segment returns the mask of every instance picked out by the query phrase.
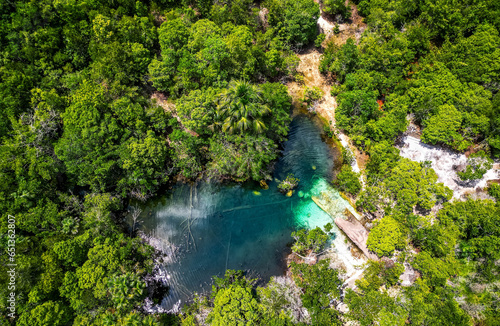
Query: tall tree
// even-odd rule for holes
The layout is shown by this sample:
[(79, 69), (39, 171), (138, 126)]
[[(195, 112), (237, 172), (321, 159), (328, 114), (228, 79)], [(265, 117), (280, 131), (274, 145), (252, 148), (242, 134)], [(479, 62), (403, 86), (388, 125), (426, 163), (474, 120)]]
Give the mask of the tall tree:
[(232, 81), (227, 90), (223, 92), (219, 100), (217, 115), (222, 123), (222, 130), (229, 134), (233, 134), (237, 132), (243, 132), (252, 131), (259, 134), (268, 128), (263, 121), (263, 117), (271, 113), (270, 108), (263, 103), (261, 92), (256, 87), (245, 81)]

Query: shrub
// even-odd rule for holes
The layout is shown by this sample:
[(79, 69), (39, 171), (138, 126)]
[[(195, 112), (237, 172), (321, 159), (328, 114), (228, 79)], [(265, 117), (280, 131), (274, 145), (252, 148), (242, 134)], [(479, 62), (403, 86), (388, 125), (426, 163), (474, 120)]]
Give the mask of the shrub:
[[(329, 237), (329, 235), (319, 227), (314, 228), (316, 229), (308, 230), (302, 229), (291, 233), (292, 237), (296, 241), (292, 247), (292, 251), (299, 254), (306, 254), (309, 250), (315, 253), (319, 252), (326, 243)], [(325, 227), (325, 229), (328, 233), (329, 229)]]
[(333, 33), (337, 35), (338, 34), (340, 33), (340, 29), (338, 24), (336, 23), (333, 29)]
[(311, 315), (313, 325), (341, 325), (338, 319), (336, 311), (330, 308), (330, 302), (332, 298), (339, 298), (342, 282), (339, 278), (337, 270), (329, 268), (330, 260), (326, 259), (320, 261), (314, 265), (291, 263), (292, 276), (296, 285), (302, 290), (301, 299), (304, 307), (307, 308)]
[(488, 170), (492, 168), (493, 160), (487, 156), (487, 155), (483, 150), (478, 152), (470, 155), (467, 161), (467, 165), (464, 171), (457, 172), (457, 174), (460, 178), (460, 179), (464, 181), (481, 179)]
[(500, 201), (500, 185), (495, 183), (489, 186), (488, 191), (489, 195), (495, 198), (496, 198), (497, 201)]
[(314, 87), (310, 88), (306, 86), (305, 90), (304, 91), (304, 97), (303, 101), (310, 105), (312, 103), (319, 100), (324, 96), (324, 92), (319, 88), (318, 87)]
[(298, 182), (301, 181), (297, 178), (295, 178), (293, 174), (289, 174), (286, 178), (286, 179), (280, 182), (278, 186), (278, 189), (283, 193), (287, 193), (292, 190), (297, 186), (298, 186)]
[(346, 5), (344, 0), (325, 0), (324, 2), (323, 9), (326, 13), (334, 15), (339, 15), (344, 19), (349, 19), (351, 16), (351, 8), (350, 4)]
[(341, 87), (338, 85), (335, 84), (331, 86), (330, 94), (334, 97), (340, 94), (341, 90)]
[(391, 256), (395, 249), (404, 248), (403, 232), (401, 231), (399, 223), (391, 217), (388, 216), (381, 219), (378, 225), (375, 226), (370, 232), (368, 237), (367, 244), (368, 249), (374, 252), (379, 256)]
[(341, 148), (342, 156), (342, 161), (344, 165), (351, 165), (354, 163), (355, 159), (355, 158), (352, 152), (349, 148)]
[(318, 35), (315, 41), (315, 46), (319, 48), (321, 48), (322, 44), (326, 37), (327, 36), (323, 33), (322, 33)]
[(346, 192), (354, 196), (357, 196), (361, 189), (361, 184), (359, 180), (359, 174), (354, 172), (353, 171), (351, 165), (343, 165), (341, 170), (336, 179), (334, 183), (340, 191)]

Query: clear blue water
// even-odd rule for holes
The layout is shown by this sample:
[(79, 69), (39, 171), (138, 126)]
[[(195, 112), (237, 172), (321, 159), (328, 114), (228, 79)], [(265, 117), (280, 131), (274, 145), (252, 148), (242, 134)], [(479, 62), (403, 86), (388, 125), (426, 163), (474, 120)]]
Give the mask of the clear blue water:
[[(300, 228), (311, 228), (332, 222), (331, 217), (319, 208), (311, 199), (311, 195), (316, 195), (331, 179), (336, 155), (332, 147), (323, 141), (321, 123), (316, 119), (301, 114), (295, 116), (290, 126), (289, 140), (284, 144), (283, 155), (275, 165), (274, 180), (269, 183), (269, 190), (264, 190), (256, 183), (247, 183), (240, 185), (223, 185), (212, 183), (200, 182), (195, 185), (179, 184), (166, 195), (149, 201), (143, 207), (141, 228), (148, 235), (171, 243), (179, 248), (178, 260), (165, 266), (169, 277), (170, 289), (162, 304), (169, 308), (179, 300), (187, 301), (193, 292), (202, 293), (211, 289), (212, 275), (223, 276), (226, 269), (236, 269), (247, 270), (250, 276), (258, 277), (267, 282), (272, 275), (282, 275), (285, 269), (285, 259), (290, 250), (291, 232)], [(277, 181), (285, 178), (290, 172), (300, 179), (299, 187), (289, 199), (277, 190)]]

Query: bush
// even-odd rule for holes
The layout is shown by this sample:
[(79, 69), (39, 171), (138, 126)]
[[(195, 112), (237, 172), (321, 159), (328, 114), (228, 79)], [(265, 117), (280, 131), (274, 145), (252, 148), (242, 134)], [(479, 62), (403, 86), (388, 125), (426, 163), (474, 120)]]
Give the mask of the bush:
[(292, 251), (299, 254), (305, 254), (309, 251), (316, 253), (320, 251), (326, 243), (329, 237), (330, 236), (326, 233), (331, 229), (331, 225), (327, 224), (330, 228), (325, 227), (325, 232), (319, 227), (314, 228), (316, 229), (308, 230), (302, 229), (292, 233), (292, 238), (294, 238), (295, 242), (292, 247)]
[(280, 182), (278, 186), (278, 189), (283, 193), (287, 193), (295, 188), (298, 184), (300, 180), (297, 178), (295, 178), (293, 174), (289, 174), (286, 178), (286, 179)]
[(492, 168), (493, 160), (487, 156), (487, 155), (483, 150), (478, 152), (470, 155), (467, 161), (467, 168), (463, 171), (457, 172), (457, 174), (460, 178), (460, 179), (464, 181), (481, 179), (488, 170)]
[(324, 96), (324, 92), (319, 88), (318, 87), (314, 87), (310, 88), (306, 86), (305, 90), (304, 91), (304, 97), (303, 101), (310, 105), (312, 103), (319, 100)]
[(381, 219), (379, 223), (371, 230), (368, 237), (367, 244), (368, 249), (374, 252), (379, 256), (391, 256), (395, 249), (399, 249), (404, 248), (403, 232), (401, 231), (399, 223), (391, 217), (388, 216)]
[(340, 15), (345, 21), (345, 19), (349, 19), (351, 16), (351, 9), (350, 4), (346, 5), (344, 0), (324, 0), (323, 10), (327, 13), (329, 14), (336, 15)]
[(339, 279), (337, 270), (329, 268), (330, 261), (327, 259), (319, 261), (316, 265), (298, 264), (292, 261), (291, 268), (293, 278), (297, 286), (302, 289), (302, 293), (301, 297), (304, 307), (314, 314), (318, 313), (329, 307), (331, 298), (337, 298), (341, 295), (339, 290), (343, 282)]
[(324, 131), (328, 138), (332, 138), (334, 136), (334, 132), (331, 128), (330, 126), (325, 124), (323, 127), (323, 131)]
[(360, 182), (358, 173), (353, 172), (351, 165), (343, 165), (341, 170), (336, 179), (334, 183), (340, 191), (346, 192), (356, 197), (360, 191), (362, 187)]
[(315, 46), (319, 48), (321, 48), (322, 44), (326, 37), (327, 36), (323, 33), (322, 33), (318, 35), (315, 41)]
[(355, 158), (351, 150), (342, 147), (341, 149), (342, 155), (342, 163), (345, 165), (351, 165), (355, 162)]
[(340, 33), (340, 29), (338, 24), (336, 23), (333, 30), (333, 33), (337, 35), (338, 34)]
[(312, 0), (266, 0), (262, 6), (269, 9), (268, 21), (271, 26), (277, 29), (280, 36), (288, 43), (300, 48), (309, 44), (317, 36), (317, 20), (320, 14), (319, 5)]
[(335, 84), (331, 86), (331, 88), (330, 93), (332, 97), (334, 97), (340, 94), (341, 90), (341, 87), (338, 85)]
[(300, 84), (304, 84), (305, 80), (305, 77), (303, 75), (296, 73), (298, 74), (295, 74), (294, 78), (297, 83)]
[(498, 201), (500, 201), (500, 185), (495, 183), (489, 186), (488, 191), (489, 195), (493, 197)]

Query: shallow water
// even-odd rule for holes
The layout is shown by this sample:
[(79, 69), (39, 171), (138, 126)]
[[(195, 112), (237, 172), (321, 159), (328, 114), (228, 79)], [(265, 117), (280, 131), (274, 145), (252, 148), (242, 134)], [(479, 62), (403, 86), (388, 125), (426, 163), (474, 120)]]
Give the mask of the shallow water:
[[(304, 115), (296, 115), (290, 126), (289, 140), (284, 144), (283, 154), (276, 164), (273, 181), (269, 182), (269, 190), (263, 190), (257, 184), (251, 183), (230, 186), (203, 182), (193, 185), (179, 184), (169, 193), (162, 197), (150, 201), (142, 207), (141, 228), (147, 235), (175, 245), (179, 250), (177, 260), (165, 266), (169, 279), (170, 290), (163, 302), (163, 307), (170, 307), (179, 300), (186, 302), (193, 292), (202, 292), (211, 290), (211, 279), (214, 275), (223, 276), (225, 269), (249, 270), (249, 276), (258, 277), (267, 282), (271, 276), (284, 274), (285, 266), (285, 258), (290, 249), (286, 246), (291, 243), (291, 232), (300, 228), (312, 228), (332, 222), (332, 218), (317, 206), (310, 198), (327, 189), (332, 193), (336, 193), (328, 184), (332, 176), (335, 154), (331, 147), (322, 140), (320, 123)], [(290, 199), (277, 190), (277, 179), (284, 179), (290, 172), (300, 179), (298, 188)]]

